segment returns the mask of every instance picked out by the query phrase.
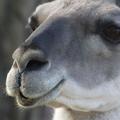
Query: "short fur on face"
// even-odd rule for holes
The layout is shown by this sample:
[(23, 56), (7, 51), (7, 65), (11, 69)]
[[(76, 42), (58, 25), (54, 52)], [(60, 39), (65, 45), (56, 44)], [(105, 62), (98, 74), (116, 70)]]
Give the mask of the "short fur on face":
[[(33, 14), (34, 18), (38, 22), (35, 30), (25, 42), (15, 51), (14, 56), (14, 63), (7, 77), (6, 85), (7, 91), (9, 95), (15, 97), (20, 105), (26, 107), (42, 105), (46, 105), (59, 106), (65, 106), (73, 110), (80, 111), (107, 111), (117, 107), (120, 105), (120, 63), (120, 46), (119, 42), (120, 38), (120, 31), (119, 27), (120, 23), (120, 10), (118, 1), (112, 0), (58, 0), (38, 6)], [(20, 83), (18, 86), (17, 76), (20, 71)], [(111, 35), (111, 30), (115, 35), (117, 36)], [(118, 33), (115, 32), (117, 27)], [(33, 22), (30, 19), (29, 22)], [(108, 26), (110, 29), (108, 30)]]

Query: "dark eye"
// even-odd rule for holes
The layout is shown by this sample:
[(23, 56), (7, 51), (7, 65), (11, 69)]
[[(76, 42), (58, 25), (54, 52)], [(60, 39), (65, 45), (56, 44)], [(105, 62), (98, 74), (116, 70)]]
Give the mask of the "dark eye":
[(114, 43), (119, 43), (120, 41), (120, 28), (119, 27), (114, 25), (109, 25), (111, 26), (107, 26), (107, 27), (103, 29), (103, 37), (104, 37), (108, 40)]
[(112, 43), (116, 44), (120, 43), (120, 26), (117, 24), (109, 22), (110, 23), (104, 24), (103, 24), (101, 29), (100, 32), (101, 36), (106, 40)]

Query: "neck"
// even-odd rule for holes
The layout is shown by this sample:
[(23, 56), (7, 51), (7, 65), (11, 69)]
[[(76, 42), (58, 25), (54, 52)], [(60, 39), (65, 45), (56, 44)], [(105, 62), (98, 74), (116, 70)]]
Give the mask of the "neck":
[(115, 109), (108, 112), (79, 112), (73, 111), (69, 109), (63, 108), (57, 108), (59, 109), (55, 109), (55, 114), (53, 120), (120, 120), (120, 107), (119, 109)]

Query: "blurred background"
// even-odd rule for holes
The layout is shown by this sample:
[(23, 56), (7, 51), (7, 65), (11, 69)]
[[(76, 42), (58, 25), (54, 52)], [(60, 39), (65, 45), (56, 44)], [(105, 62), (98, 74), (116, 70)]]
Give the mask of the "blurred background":
[[(14, 100), (6, 95), (5, 88), (5, 82), (7, 73), (9, 70), (12, 63), (12, 57), (11, 57), (13, 52), (29, 35), (30, 34), (26, 28), (27, 20), (28, 18), (35, 9), (37, 5), (38, 5), (44, 2), (51, 1), (53, 0), (0, 0), (0, 120), (51, 120), (52, 114), (53, 111), (50, 108), (42, 107), (37, 108), (28, 110), (23, 110), (17, 107), (17, 106)], [(48, 115), (49, 113), (49, 117)]]

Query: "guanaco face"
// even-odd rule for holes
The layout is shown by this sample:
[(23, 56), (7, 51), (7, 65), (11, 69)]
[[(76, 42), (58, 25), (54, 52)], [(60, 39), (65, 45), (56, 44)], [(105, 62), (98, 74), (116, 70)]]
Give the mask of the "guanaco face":
[(26, 41), (13, 53), (13, 57), (14, 61), (11, 69), (7, 76), (6, 87), (8, 95), (15, 97), (19, 105), (24, 107), (28, 107), (42, 105), (61, 106), (65, 106), (71, 109), (79, 111), (104, 111), (112, 109), (120, 105), (120, 14), (119, 1), (111, 0), (57, 0), (52, 2), (46, 3), (37, 7), (37, 8), (33, 14), (29, 19), (29, 23), (34, 31)]

